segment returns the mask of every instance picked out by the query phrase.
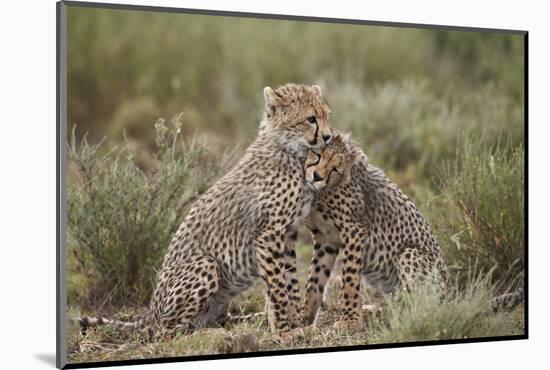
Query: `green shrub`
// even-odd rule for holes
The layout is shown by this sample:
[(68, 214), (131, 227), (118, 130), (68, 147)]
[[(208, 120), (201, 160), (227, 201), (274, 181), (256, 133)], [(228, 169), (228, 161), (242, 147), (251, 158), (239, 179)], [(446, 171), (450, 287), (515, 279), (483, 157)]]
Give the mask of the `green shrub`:
[(488, 278), (480, 276), (474, 279), (470, 277), (464, 290), (453, 286), (448, 294), (444, 299), (428, 286), (424, 286), (411, 293), (403, 292), (396, 298), (392, 297), (385, 297), (385, 308), (381, 317), (370, 317), (368, 324), (374, 333), (372, 343), (385, 343), (469, 338), (500, 335), (508, 330), (510, 325), (504, 321), (487, 321), (492, 314), (488, 307), (493, 290)]
[(499, 87), (518, 101), (523, 100), (523, 91), (524, 75), (523, 71), (524, 63), (524, 45), (520, 37), (508, 37), (504, 34), (467, 32), (463, 31), (451, 32), (439, 30), (432, 33), (436, 58), (447, 55), (460, 62), (455, 65), (457, 73), (470, 79), (484, 83), (488, 81), (498, 81)]
[(524, 268), (525, 234), (524, 205), (524, 151), (522, 145), (514, 146), (507, 142), (503, 142), (490, 146), (482, 144), (482, 140), (467, 134), (461, 141), (454, 161), (447, 161), (441, 170), (441, 196), (434, 200), (430, 208), (430, 219), (444, 247), (444, 252), (456, 273), (464, 278), (464, 272), (473, 267), (479, 272), (494, 270), (492, 274), (494, 282), (501, 283), (503, 289), (512, 288), (522, 283), (521, 277)]
[[(388, 144), (388, 151), (403, 148), (404, 154), (396, 153), (398, 164), (418, 145), (422, 147), (427, 139), (417, 144), (412, 139), (423, 133), (430, 133), (431, 112), (436, 113), (434, 125), (437, 129), (440, 120), (451, 117), (450, 126), (457, 122), (462, 110), (462, 99), (442, 103), (439, 98), (454, 90), (457, 97), (469, 95), (490, 85), (494, 88), (479, 102), (480, 112), (495, 99), (511, 96), (515, 103), (521, 102), (523, 87), (523, 37), (518, 35), (413, 29), (389, 27), (255, 19), (69, 7), (68, 19), (68, 108), (69, 120), (90, 131), (90, 141), (125, 128), (130, 138), (148, 141), (136, 123), (135, 114), (156, 117), (174, 111), (184, 111), (183, 132), (192, 132), (197, 128), (222, 140), (230, 146), (253, 137), (263, 103), (261, 91), (264, 86), (289, 82), (320, 83), (337, 119), (346, 112), (336, 100), (346, 100), (347, 96), (337, 97), (332, 93), (347, 87), (350, 80), (370, 108), (361, 115), (356, 125), (362, 125), (374, 115), (377, 134), (387, 126), (384, 137), (393, 138), (408, 130), (408, 126), (400, 126), (401, 121), (417, 123), (421, 126), (410, 140), (376, 142), (366, 135), (366, 143), (382, 146)], [(420, 89), (418, 97), (398, 95), (399, 81), (429, 81), (427, 88)], [(395, 122), (383, 120), (383, 115), (393, 108), (393, 103), (397, 114)], [(383, 94), (382, 101), (368, 91), (372, 88)], [(418, 90), (405, 85), (405, 93), (415, 94)], [(429, 99), (435, 99), (428, 107), (421, 106)], [(376, 111), (377, 102), (383, 104), (381, 113)], [(409, 103), (415, 111), (405, 109)], [(418, 117), (423, 121), (412, 121)]]
[(185, 144), (181, 137), (179, 120), (182, 116), (176, 116), (173, 121), (174, 127), (170, 130), (161, 118), (155, 123), (157, 152), (153, 155), (151, 173), (145, 173), (136, 165), (134, 155), (128, 144), (120, 150), (112, 150), (102, 155), (102, 143), (90, 145), (85, 137), (77, 146), (74, 129), (68, 148), (69, 159), (77, 170), (76, 179), (68, 187), (68, 216), (70, 257), (68, 269), (78, 270), (86, 276), (86, 284), (72, 286), (89, 292), (78, 292), (80, 297), (93, 293), (94, 299), (104, 303), (106, 299), (112, 303), (139, 304), (147, 300), (154, 285), (155, 269), (159, 267), (161, 260), (173, 234), (180, 223), (187, 207), (199, 193), (205, 191), (212, 179), (218, 173), (218, 167), (204, 163), (207, 146), (196, 141)]
[(453, 86), (440, 89), (428, 80), (411, 79), (384, 83), (365, 88), (352, 81), (333, 86), (327, 93), (334, 110), (332, 117), (334, 127), (342, 128), (352, 131), (356, 140), (365, 144), (365, 150), (374, 163), (388, 170), (404, 171), (411, 167), (419, 180), (427, 182), (431, 176), (438, 176), (436, 164), (455, 157), (458, 134), (464, 130), (474, 131), (484, 138), (484, 143), (490, 145), (495, 143), (501, 135), (508, 134), (514, 145), (523, 141), (523, 104), (516, 104), (493, 85), (487, 85), (474, 91), (457, 92)]

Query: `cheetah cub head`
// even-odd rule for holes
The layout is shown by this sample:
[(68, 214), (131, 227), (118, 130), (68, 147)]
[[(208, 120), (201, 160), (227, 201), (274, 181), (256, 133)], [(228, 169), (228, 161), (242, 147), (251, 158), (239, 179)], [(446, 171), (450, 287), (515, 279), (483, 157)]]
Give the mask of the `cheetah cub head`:
[(333, 187), (350, 180), (351, 172), (351, 168), (355, 160), (366, 157), (352, 145), (349, 138), (349, 134), (343, 134), (337, 133), (328, 145), (319, 150), (310, 149), (306, 154), (305, 163), (305, 179), (307, 184), (311, 186), (316, 190), (321, 190), (326, 187)]
[(281, 142), (287, 146), (298, 149), (319, 148), (330, 142), (332, 136), (328, 121), (330, 110), (327, 104), (322, 101), (321, 87), (314, 85), (305, 85), (289, 83), (275, 89), (264, 87), (265, 108), (264, 115), (260, 127), (260, 133), (276, 134), (281, 138)]

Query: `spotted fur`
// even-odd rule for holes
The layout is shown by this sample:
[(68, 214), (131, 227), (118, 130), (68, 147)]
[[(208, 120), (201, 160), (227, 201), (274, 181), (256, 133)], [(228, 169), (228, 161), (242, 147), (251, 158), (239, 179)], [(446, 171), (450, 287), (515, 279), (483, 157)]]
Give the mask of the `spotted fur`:
[(368, 283), (390, 293), (403, 285), (409, 286), (430, 276), (436, 278), (445, 290), (447, 279), (447, 268), (436, 239), (426, 222), (411, 200), (377, 168), (368, 163), (366, 155), (345, 135), (337, 135), (331, 144), (321, 151), (317, 163), (313, 165), (306, 164), (306, 179), (321, 191), (315, 208), (308, 220), (308, 226), (311, 230), (314, 242), (314, 253), (307, 281), (304, 314), (307, 323), (313, 323), (321, 304), (324, 290), (338, 253), (342, 253), (342, 293), (343, 323), (360, 324), (362, 302), (360, 296), (361, 276)]
[[(213, 185), (192, 207), (173, 238), (162, 263), (148, 312), (143, 320), (125, 326), (129, 329), (147, 331), (157, 337), (171, 336), (177, 332), (188, 333), (199, 328), (219, 325), (227, 320), (227, 308), (233, 298), (250, 287), (259, 276), (266, 284), (267, 317), (271, 328), (278, 332), (284, 332), (299, 324), (298, 309), (299, 296), (293, 286), (297, 284), (295, 276), (295, 252), (286, 241), (292, 240), (295, 228), (308, 215), (313, 198), (312, 189), (304, 183), (304, 159), (307, 149), (322, 146), (332, 138), (328, 123), (329, 107), (322, 101), (320, 87), (288, 84), (274, 90), (266, 86), (264, 90), (266, 105), (258, 136), (235, 167)], [(85, 319), (86, 324), (94, 323), (115, 324), (121, 328), (119, 321)]]

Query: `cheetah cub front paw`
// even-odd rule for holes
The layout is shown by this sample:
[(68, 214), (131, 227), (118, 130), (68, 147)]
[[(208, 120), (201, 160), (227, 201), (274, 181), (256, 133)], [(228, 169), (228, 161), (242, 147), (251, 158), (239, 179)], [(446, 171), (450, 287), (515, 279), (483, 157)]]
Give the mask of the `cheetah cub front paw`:
[(303, 328), (296, 328), (281, 332), (278, 333), (277, 337), (280, 343), (284, 345), (288, 345), (292, 344), (295, 340), (304, 338), (305, 334)]

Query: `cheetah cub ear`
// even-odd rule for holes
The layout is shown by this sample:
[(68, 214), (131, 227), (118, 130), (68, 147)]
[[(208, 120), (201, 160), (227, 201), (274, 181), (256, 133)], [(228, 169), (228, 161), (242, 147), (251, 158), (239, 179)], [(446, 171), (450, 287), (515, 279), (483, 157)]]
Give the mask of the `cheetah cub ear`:
[(264, 97), (266, 104), (267, 107), (274, 107), (279, 106), (283, 104), (283, 100), (281, 95), (275, 92), (271, 87), (267, 86), (268, 87), (265, 87), (263, 91), (264, 93)]
[(317, 96), (317, 97), (321, 98), (322, 96), (322, 91), (320, 86), (316, 85), (312, 85), (313, 90), (314, 92)]

